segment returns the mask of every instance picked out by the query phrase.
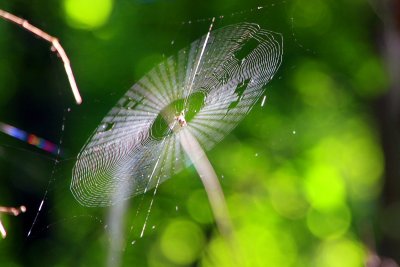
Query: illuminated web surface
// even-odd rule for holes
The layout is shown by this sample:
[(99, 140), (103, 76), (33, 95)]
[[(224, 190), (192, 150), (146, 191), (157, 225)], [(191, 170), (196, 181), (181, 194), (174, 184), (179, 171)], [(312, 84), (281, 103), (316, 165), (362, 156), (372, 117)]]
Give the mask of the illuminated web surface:
[[(71, 189), (76, 199), (84, 206), (106, 206), (147, 191), (191, 164), (181, 145), (180, 140), (186, 130), (192, 134), (204, 150), (209, 150), (226, 136), (250, 110), (262, 94), (265, 86), (273, 77), (280, 65), (283, 51), (282, 36), (278, 33), (262, 29), (257, 24), (247, 23), (240, 23), (209, 32), (205, 35), (155, 67), (135, 84), (118, 102), (110, 111), (89, 139), (79, 154), (73, 173)], [(184, 116), (187, 123), (183, 128), (176, 118), (180, 113)]]

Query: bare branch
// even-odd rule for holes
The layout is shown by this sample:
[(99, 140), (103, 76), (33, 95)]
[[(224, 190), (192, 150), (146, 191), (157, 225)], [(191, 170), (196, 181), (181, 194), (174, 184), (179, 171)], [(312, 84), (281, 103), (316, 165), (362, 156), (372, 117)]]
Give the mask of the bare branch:
[(17, 216), (21, 213), (22, 213), (26, 212), (26, 208), (25, 206), (21, 206), (17, 208), (13, 207), (6, 207), (0, 206), (0, 213), (6, 213), (12, 215)]
[(32, 25), (26, 20), (16, 16), (1, 9), (0, 10), (0, 17), (1, 17), (22, 27), (37, 36), (51, 43), (52, 45), (52, 51), (57, 52), (64, 64), (64, 66), (75, 100), (77, 104), (82, 104), (82, 99), (79, 92), (71, 67), (69, 59), (66, 54), (63, 48), (59, 42), (58, 39), (50, 35), (38, 28)]
[(3, 239), (6, 237), (7, 233), (0, 219), (0, 233)]
[[(22, 205), (23, 206), (17, 207), (19, 208), (11, 207), (6, 207), (0, 206), (0, 213), (6, 213), (12, 215), (17, 216), (21, 213), (27, 212), (26, 211), (26, 207)], [(7, 233), (0, 219), (0, 235), (1, 235), (3, 239), (7, 236)]]

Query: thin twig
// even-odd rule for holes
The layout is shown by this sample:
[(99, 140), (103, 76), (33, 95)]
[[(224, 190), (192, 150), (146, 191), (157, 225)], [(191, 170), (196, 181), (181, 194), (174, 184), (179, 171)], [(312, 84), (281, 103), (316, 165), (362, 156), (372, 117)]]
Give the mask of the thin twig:
[[(26, 212), (26, 208), (25, 206), (21, 206), (17, 208), (13, 207), (6, 207), (0, 206), (0, 213), (6, 213), (12, 215), (17, 216), (21, 213), (22, 213)], [(4, 238), (6, 238), (7, 233), (4, 226), (3, 225), (1, 219), (0, 222), (0, 234), (4, 240)]]
[(82, 99), (79, 92), (71, 67), (69, 59), (66, 54), (63, 48), (59, 42), (58, 39), (50, 35), (38, 28), (32, 25), (26, 20), (16, 16), (1, 9), (0, 10), (0, 17), (3, 17), (4, 19), (14, 23), (24, 28), (35, 35), (51, 43), (52, 45), (51, 49), (53, 52), (57, 52), (64, 64), (64, 66), (75, 100), (77, 104), (82, 104)]
[(0, 219), (0, 233), (3, 239), (7, 236), (7, 233)]
[(26, 212), (26, 208), (25, 206), (21, 206), (17, 208), (13, 207), (6, 207), (0, 206), (0, 213), (6, 213), (12, 215), (17, 216), (21, 213), (22, 213)]

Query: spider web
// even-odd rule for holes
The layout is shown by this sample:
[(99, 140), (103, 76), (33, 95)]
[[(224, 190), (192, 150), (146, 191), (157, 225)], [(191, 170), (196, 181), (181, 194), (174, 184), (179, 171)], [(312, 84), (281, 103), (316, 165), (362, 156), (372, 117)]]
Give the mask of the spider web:
[[(189, 131), (205, 150), (210, 150), (230, 132), (250, 110), (263, 93), (266, 85), (273, 77), (281, 63), (283, 50), (282, 38), (281, 34), (260, 28), (256, 23), (240, 23), (209, 32), (154, 68), (136, 83), (107, 114), (79, 154), (73, 170), (71, 189), (76, 199), (84, 206), (108, 206), (130, 197), (143, 193), (169, 178), (191, 164), (180, 144), (180, 138), (184, 131)], [(178, 127), (174, 121), (175, 116), (183, 111), (188, 119), (186, 127)]]

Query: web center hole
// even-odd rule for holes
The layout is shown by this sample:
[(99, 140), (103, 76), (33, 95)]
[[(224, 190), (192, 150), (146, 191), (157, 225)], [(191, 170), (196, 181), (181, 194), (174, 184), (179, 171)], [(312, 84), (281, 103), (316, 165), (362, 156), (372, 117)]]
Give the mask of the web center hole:
[[(199, 111), (204, 107), (206, 96), (203, 92), (195, 92), (190, 95), (186, 101), (182, 98), (174, 101), (161, 110), (156, 118), (152, 124), (151, 129), (151, 136), (156, 140), (160, 140), (173, 133), (179, 131), (182, 126), (185, 126), (190, 123)], [(184, 124), (183, 119), (185, 122)]]

